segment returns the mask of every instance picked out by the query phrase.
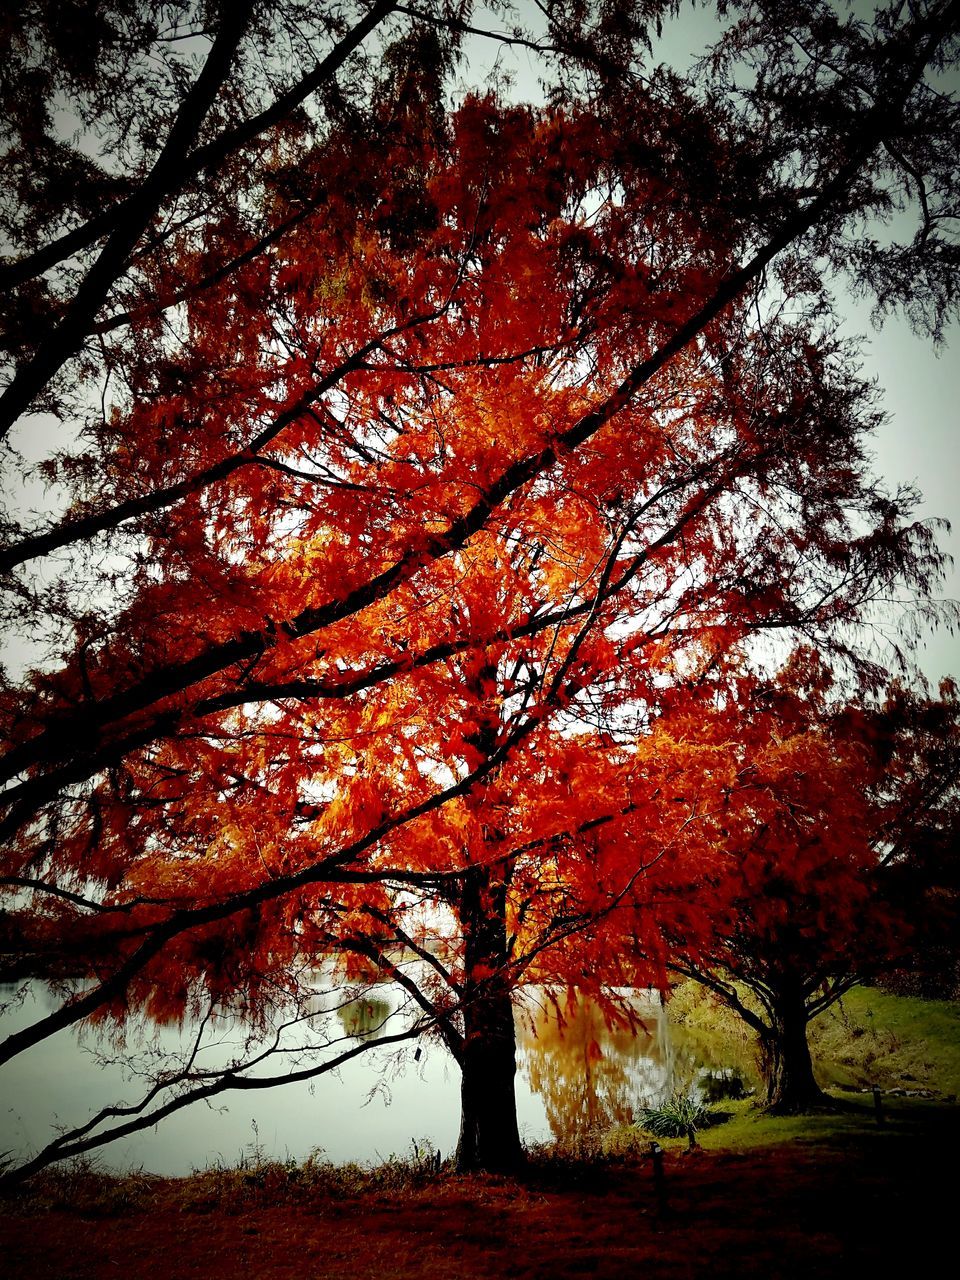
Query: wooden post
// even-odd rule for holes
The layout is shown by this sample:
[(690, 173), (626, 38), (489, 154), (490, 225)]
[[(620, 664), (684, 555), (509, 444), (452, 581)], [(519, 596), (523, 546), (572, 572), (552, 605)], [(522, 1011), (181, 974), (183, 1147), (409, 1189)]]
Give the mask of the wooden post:
[(878, 1085), (873, 1085), (872, 1090), (874, 1103), (875, 1117), (878, 1126), (884, 1126), (886, 1119), (883, 1109), (881, 1092)]
[(651, 1141), (651, 1154), (653, 1165), (653, 1173), (654, 1189), (657, 1205), (658, 1216), (662, 1218), (666, 1215), (667, 1209), (666, 1184), (663, 1162), (663, 1149), (657, 1141)]

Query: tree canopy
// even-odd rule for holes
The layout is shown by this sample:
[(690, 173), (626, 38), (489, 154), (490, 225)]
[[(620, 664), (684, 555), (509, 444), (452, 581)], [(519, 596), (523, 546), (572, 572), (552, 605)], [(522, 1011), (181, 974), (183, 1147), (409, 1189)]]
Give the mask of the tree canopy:
[(711, 850), (704, 859), (702, 894), (716, 903), (709, 935), (673, 940), (671, 967), (706, 986), (756, 1031), (767, 1105), (779, 1111), (799, 1111), (826, 1101), (814, 1078), (806, 1036), (807, 1024), (860, 981), (875, 979), (924, 944), (937, 919), (923, 895), (944, 881), (933, 869), (948, 843), (955, 845), (960, 732), (955, 688), (946, 684), (938, 700), (894, 686), (874, 702), (844, 702), (825, 666), (808, 652), (798, 652), (774, 679), (743, 681), (738, 695), (703, 712), (702, 741), (723, 743), (723, 766), (702, 756), (693, 767), (700, 771), (730, 770), (729, 791), (700, 832)]
[[(11, 517), (2, 555), (10, 618), (48, 645), (48, 660), (2, 688), (4, 945), (16, 972), (92, 975), (59, 1009), (4, 1041), (3, 1059), (84, 1018), (145, 1007), (158, 1019), (229, 1008), (262, 1025), (310, 997), (313, 968), (334, 956), (350, 980), (398, 982), (418, 1012), (404, 1035), (435, 1033), (463, 1069), (462, 1166), (516, 1164), (511, 991), (522, 981), (607, 987), (663, 980), (669, 936), (707, 931), (710, 902), (697, 888), (703, 823), (723, 800), (723, 768), (704, 774), (695, 794), (670, 785), (695, 745), (681, 731), (763, 635), (829, 648), (868, 689), (881, 679), (851, 630), (895, 591), (923, 604), (943, 562), (909, 488), (890, 494), (871, 476), (867, 448), (880, 410), (834, 326), (823, 264), (835, 264), (937, 336), (955, 304), (949, 219), (956, 106), (930, 79), (956, 54), (957, 4), (894, 6), (868, 26), (823, 4), (741, 4), (711, 57), (687, 80), (644, 55), (668, 4), (551, 5), (534, 30), (499, 33), (540, 53), (548, 88), (542, 105), (517, 105), (495, 90), (451, 93), (463, 41), (477, 25), (466, 4), (429, 13), (385, 3), (357, 12), (290, 1), (278, 6), (101, 5), (85, 37), (70, 42), (42, 4), (7, 29), (8, 185), (8, 381), (0, 407), (12, 469), (40, 410), (58, 419), (59, 443), (39, 467), (60, 509), (42, 525)], [(878, 242), (868, 220), (910, 204), (920, 221), (908, 244)], [(188, 1063), (172, 1104), (242, 1084), (242, 1066), (212, 1082)], [(80, 124), (72, 141), (53, 115), (66, 100)], [(87, 1130), (54, 1146), (53, 1159), (87, 1141)], [(152, 1123), (153, 1092), (131, 1123)]]

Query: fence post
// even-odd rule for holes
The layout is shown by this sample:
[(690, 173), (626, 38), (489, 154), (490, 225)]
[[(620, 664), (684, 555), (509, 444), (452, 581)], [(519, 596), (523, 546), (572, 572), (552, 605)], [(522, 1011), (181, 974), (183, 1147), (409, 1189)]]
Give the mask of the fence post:
[(658, 1142), (652, 1141), (650, 1147), (653, 1166), (653, 1172), (654, 1190), (657, 1203), (658, 1216), (665, 1217), (667, 1210), (666, 1184), (663, 1160), (663, 1149)]
[(883, 1108), (881, 1092), (879, 1086), (875, 1084), (872, 1087), (875, 1117), (876, 1121), (879, 1126), (884, 1126), (886, 1119)]

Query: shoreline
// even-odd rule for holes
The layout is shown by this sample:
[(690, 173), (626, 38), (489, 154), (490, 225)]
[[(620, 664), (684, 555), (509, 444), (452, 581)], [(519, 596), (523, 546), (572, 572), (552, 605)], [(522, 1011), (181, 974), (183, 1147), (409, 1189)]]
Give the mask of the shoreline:
[(507, 1276), (523, 1280), (591, 1276), (612, 1280), (627, 1276), (761, 1280), (847, 1277), (861, 1267), (878, 1277), (912, 1272), (950, 1244), (952, 1184), (944, 1164), (960, 1133), (960, 1107), (895, 1098), (884, 1126), (871, 1125), (866, 1107), (837, 1124), (831, 1116), (731, 1121), (728, 1138), (752, 1123), (795, 1136), (738, 1149), (719, 1145), (724, 1125), (700, 1135), (710, 1146), (687, 1154), (682, 1140), (665, 1141), (666, 1203), (657, 1200), (651, 1161), (640, 1150), (622, 1158), (582, 1160), (539, 1154), (521, 1179), (437, 1172), (389, 1161), (377, 1171), (318, 1164), (313, 1185), (296, 1166), (265, 1162), (258, 1168), (216, 1169), (187, 1178), (115, 1177), (92, 1170), (62, 1177), (60, 1202), (24, 1195), (0, 1205), (0, 1242), (10, 1280), (98, 1280), (122, 1270), (143, 1280), (190, 1277), (207, 1280), (302, 1280), (306, 1277), (348, 1277), (352, 1280), (453, 1280)]

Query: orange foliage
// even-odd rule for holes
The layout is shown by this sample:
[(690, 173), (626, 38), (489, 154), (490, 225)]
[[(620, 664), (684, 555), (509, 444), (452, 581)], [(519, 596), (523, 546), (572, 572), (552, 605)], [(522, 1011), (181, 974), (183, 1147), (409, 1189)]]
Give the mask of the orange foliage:
[[(867, 583), (901, 572), (917, 581), (931, 564), (922, 531), (901, 527), (894, 504), (862, 550), (857, 534), (877, 497), (864, 478), (860, 437), (870, 424), (869, 395), (810, 319), (754, 329), (746, 300), (724, 306), (652, 374), (638, 374), (727, 277), (740, 234), (726, 204), (696, 206), (676, 134), (711, 131), (692, 103), (676, 118), (638, 90), (615, 132), (588, 106), (534, 109), (474, 96), (442, 123), (426, 112), (375, 150), (335, 127), (301, 161), (297, 189), (323, 195), (272, 247), (216, 285), (186, 296), (164, 338), (148, 314), (134, 321), (124, 369), (131, 395), (99, 424), (90, 457), (49, 470), (77, 492), (71, 519), (169, 490), (177, 497), (147, 507), (111, 623), (83, 618), (62, 667), (36, 676), (26, 699), (4, 692), (10, 878), (44, 878), (100, 907), (39, 895), (18, 927), (39, 954), (54, 936), (103, 975), (128, 961), (127, 997), (168, 1018), (203, 988), (256, 1018), (268, 982), (335, 953), (352, 974), (392, 973), (411, 941), (441, 934), (443, 963), (423, 976), (437, 1011), (486, 983), (662, 984), (672, 941), (706, 939), (718, 910), (717, 813), (733, 834), (760, 826), (782, 852), (791, 830), (781, 805), (799, 775), (830, 787), (812, 736), (765, 747), (744, 790), (744, 744), (733, 712), (708, 707), (706, 678), (736, 664), (744, 639), (763, 627), (825, 629), (855, 614)], [(183, 231), (154, 271), (156, 293), (207, 272), (205, 249)], [(862, 818), (854, 796), (826, 795), (851, 841)], [(277, 174), (275, 212), (296, 213), (300, 196)], [(762, 864), (753, 855), (738, 869), (747, 892), (762, 884)], [(467, 955), (492, 918), (504, 935)], [(142, 940), (162, 938), (154, 956), (133, 964)], [(804, 871), (798, 845), (793, 870), (816, 881), (823, 858)]]

